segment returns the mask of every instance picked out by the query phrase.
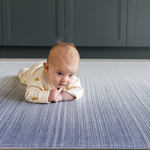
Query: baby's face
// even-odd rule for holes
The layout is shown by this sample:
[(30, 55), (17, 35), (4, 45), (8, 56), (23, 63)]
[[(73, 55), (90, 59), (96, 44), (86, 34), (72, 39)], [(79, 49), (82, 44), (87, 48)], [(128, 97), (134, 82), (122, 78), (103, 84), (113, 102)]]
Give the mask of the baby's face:
[(54, 63), (56, 64), (47, 64), (49, 65), (48, 74), (49, 79), (52, 84), (58, 89), (62, 87), (63, 86), (69, 86), (72, 82), (77, 71), (78, 67), (78, 63), (74, 63), (67, 65), (69, 64), (58, 62)]

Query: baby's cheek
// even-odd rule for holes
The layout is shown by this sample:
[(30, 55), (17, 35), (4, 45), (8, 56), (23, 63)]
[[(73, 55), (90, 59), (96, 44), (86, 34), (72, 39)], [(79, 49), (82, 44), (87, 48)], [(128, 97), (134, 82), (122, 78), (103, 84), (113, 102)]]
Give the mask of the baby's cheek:
[(53, 84), (58, 84), (60, 82), (59, 78), (55, 77), (57, 78), (53, 78)]
[(68, 86), (72, 83), (73, 79), (69, 79), (67, 85)]
[(49, 76), (49, 78), (50, 82), (55, 83), (56, 81), (56, 77), (54, 75), (52, 76), (53, 75)]
[(55, 80), (56, 83), (59, 83), (61, 79), (58, 77), (56, 77)]

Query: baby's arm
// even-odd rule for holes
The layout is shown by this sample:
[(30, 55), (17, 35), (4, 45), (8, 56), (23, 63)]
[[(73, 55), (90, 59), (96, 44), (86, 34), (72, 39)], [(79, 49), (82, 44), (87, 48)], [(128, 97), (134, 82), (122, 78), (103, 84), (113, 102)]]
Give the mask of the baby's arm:
[(59, 92), (58, 90), (50, 90), (49, 97), (48, 98), (48, 102), (55, 102), (55, 103), (59, 101), (62, 101), (62, 97)]
[(73, 96), (67, 92), (62, 92), (59, 94), (63, 97), (62, 98), (63, 101), (74, 100), (76, 97)]
[[(66, 88), (65, 92), (64, 90), (65, 94), (63, 92), (61, 93), (65, 95), (65, 99), (68, 100), (73, 100), (80, 99), (82, 97), (83, 93), (83, 88), (82, 88), (80, 80), (76, 77), (75, 76), (74, 80), (70, 86)], [(63, 95), (62, 96), (63, 98)]]
[(30, 102), (35, 103), (50, 103), (48, 101), (49, 91), (45, 91), (43, 90), (39, 87), (35, 85), (29, 85), (31, 86), (27, 86), (25, 94), (25, 99)]
[(55, 102), (55, 103), (59, 101), (63, 101), (61, 100), (65, 101), (72, 100), (76, 98), (67, 92), (61, 92), (60, 94), (58, 90), (51, 90), (49, 96), (48, 101), (51, 102)]

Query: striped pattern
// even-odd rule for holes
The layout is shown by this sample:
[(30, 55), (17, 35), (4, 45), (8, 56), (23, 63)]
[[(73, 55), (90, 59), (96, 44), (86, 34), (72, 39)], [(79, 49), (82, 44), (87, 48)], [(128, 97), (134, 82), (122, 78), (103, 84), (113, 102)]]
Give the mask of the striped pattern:
[(126, 62), (94, 61), (85, 61), (87, 60), (81, 62), (77, 75), (81, 80), (82, 85), (84, 88), (84, 95), (81, 100), (55, 103), (49, 104), (35, 104), (26, 102), (24, 97), (25, 85), (21, 84), (16, 74), (21, 68), (30, 66), (36, 62), (34, 61), (0, 61), (0, 147), (3, 148), (7, 147), (40, 148), (117, 148), (142, 148), (150, 148), (150, 62)]

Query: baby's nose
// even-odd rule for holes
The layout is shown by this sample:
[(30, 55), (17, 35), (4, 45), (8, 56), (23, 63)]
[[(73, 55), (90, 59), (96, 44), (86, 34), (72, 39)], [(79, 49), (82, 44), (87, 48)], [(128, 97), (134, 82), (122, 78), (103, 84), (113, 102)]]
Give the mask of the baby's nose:
[(63, 82), (67, 82), (68, 78), (67, 76), (64, 76), (61, 81)]

